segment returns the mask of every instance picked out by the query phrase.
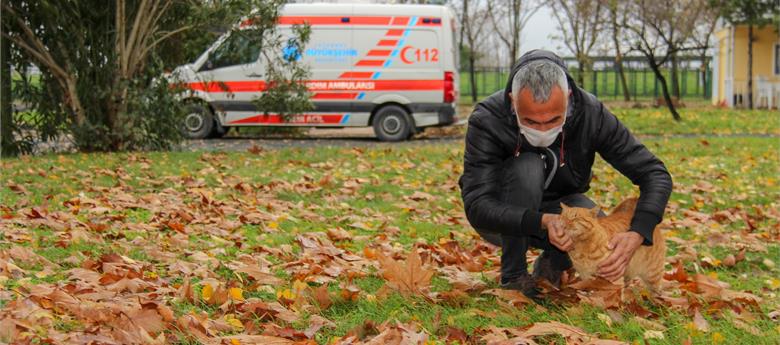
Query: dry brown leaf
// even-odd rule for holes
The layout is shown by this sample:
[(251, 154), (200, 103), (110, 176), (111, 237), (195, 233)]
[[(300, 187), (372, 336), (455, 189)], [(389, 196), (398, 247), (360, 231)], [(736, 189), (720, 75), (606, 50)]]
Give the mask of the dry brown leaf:
[(387, 281), (388, 286), (402, 294), (409, 295), (425, 295), (430, 287), (430, 283), (435, 271), (429, 269), (424, 266), (420, 257), (416, 250), (411, 250), (408, 255), (406, 260), (402, 262), (391, 259), (381, 254), (378, 255), (378, 259), (382, 268), (382, 275)]
[(704, 318), (699, 309), (694, 310), (693, 324), (697, 330), (704, 332), (709, 332), (710, 328), (708, 321)]
[(349, 232), (339, 227), (335, 228), (332, 228), (327, 230), (327, 236), (333, 241), (340, 241), (351, 240), (352, 236)]
[(271, 273), (263, 271), (261, 268), (255, 265), (245, 265), (235, 270), (235, 272), (248, 274), (248, 276), (260, 285), (270, 285), (277, 286), (281, 285), (285, 283), (285, 281), (277, 277)]
[(568, 344), (608, 345), (629, 344), (626, 342), (602, 339), (589, 334), (580, 328), (554, 321), (550, 322), (535, 323), (529, 328), (517, 335), (519, 336), (529, 338), (553, 334), (558, 334), (565, 338)]
[(307, 328), (304, 333), (308, 338), (312, 339), (318, 330), (324, 327), (335, 327), (336, 324), (329, 320), (321, 316), (315, 314), (310, 316), (308, 322), (309, 326)]
[(521, 292), (515, 290), (499, 289), (491, 289), (481, 292), (484, 294), (490, 294), (505, 300), (514, 306), (519, 307), (525, 305), (531, 304), (534, 302), (526, 296)]
[(325, 310), (332, 305), (332, 301), (329, 294), (328, 290), (328, 286), (329, 285), (325, 284), (311, 290), (312, 296), (321, 310)]

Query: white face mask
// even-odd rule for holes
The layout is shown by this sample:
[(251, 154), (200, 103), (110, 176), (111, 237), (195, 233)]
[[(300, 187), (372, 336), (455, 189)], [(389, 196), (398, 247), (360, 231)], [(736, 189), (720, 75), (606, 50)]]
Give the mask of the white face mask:
[(557, 126), (546, 131), (541, 131), (520, 124), (518, 117), (518, 125), (520, 129), (520, 133), (524, 136), (531, 145), (537, 147), (547, 147), (554, 143), (557, 137), (561, 132), (566, 120), (566, 116), (564, 114), (564, 119), (561, 125)]

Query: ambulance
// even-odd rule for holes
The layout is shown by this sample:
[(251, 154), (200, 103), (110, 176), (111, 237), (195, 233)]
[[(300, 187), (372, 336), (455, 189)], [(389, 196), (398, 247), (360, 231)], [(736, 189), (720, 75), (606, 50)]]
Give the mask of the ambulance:
[(187, 113), (184, 120), (185, 133), (190, 138), (200, 139), (221, 136), (231, 127), (254, 126), (293, 126), (338, 128), (372, 126), (377, 137), (384, 141), (399, 141), (407, 139), (425, 127), (453, 124), (458, 94), (458, 51), (456, 43), (457, 24), (454, 13), (449, 7), (436, 5), (408, 5), (317, 3), (313, 4), (287, 4), (281, 10), (277, 28), (284, 34), (291, 35), (291, 25), (307, 23), (311, 26), (310, 40), (300, 52), (300, 58), (310, 70), (310, 79), (306, 83), (314, 107), (311, 112), (285, 117), (257, 109), (252, 102), (266, 87), (263, 78), (265, 70), (259, 48), (245, 42), (245, 36), (225, 34), (194, 62), (177, 68), (174, 73), (187, 89)]

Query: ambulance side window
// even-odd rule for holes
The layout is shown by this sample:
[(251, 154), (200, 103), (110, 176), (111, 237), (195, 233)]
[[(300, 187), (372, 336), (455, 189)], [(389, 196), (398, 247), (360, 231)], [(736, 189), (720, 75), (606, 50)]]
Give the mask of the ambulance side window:
[(211, 54), (203, 69), (215, 69), (225, 67), (252, 63), (257, 61), (260, 53), (261, 45), (249, 32), (235, 31), (217, 48)]

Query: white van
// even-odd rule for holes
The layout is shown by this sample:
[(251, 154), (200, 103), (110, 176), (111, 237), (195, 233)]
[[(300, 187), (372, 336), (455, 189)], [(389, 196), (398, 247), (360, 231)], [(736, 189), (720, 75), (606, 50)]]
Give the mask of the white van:
[[(446, 6), (423, 5), (349, 4), (287, 4), (281, 11), (278, 27), (283, 33), (289, 33), (293, 24), (310, 23), (311, 37), (302, 54), (303, 61), (309, 68), (312, 77), (307, 83), (315, 109), (311, 112), (293, 116), (286, 121), (276, 114), (266, 114), (251, 103), (264, 87), (262, 76), (265, 71), (258, 48), (233, 41), (244, 39), (242, 35), (224, 35), (193, 63), (176, 68), (177, 78), (184, 82), (188, 89), (189, 110), (185, 120), (186, 133), (191, 139), (220, 136), (233, 126), (287, 126), (334, 127), (373, 126), (378, 139), (390, 141), (405, 140), (423, 127), (453, 124), (458, 92), (458, 53), (455, 37), (457, 30), (454, 12)], [(246, 53), (223, 54), (222, 50), (247, 49)], [(215, 64), (211, 57), (230, 55), (234, 59), (221, 59)]]

